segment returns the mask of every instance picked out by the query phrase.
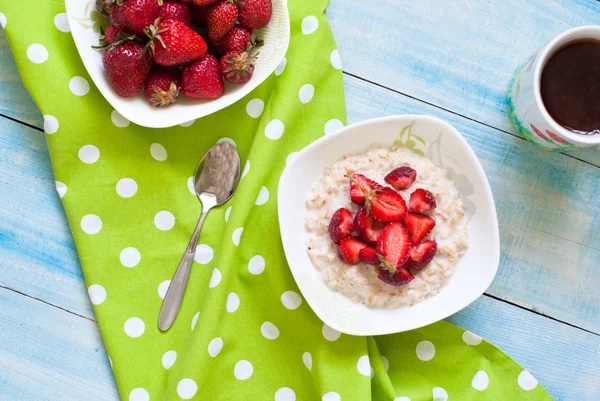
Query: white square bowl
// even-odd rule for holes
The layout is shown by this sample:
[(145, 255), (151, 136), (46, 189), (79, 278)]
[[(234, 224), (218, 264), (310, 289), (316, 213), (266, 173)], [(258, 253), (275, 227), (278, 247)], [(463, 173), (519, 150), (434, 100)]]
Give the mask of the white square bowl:
[(144, 97), (143, 90), (137, 96), (130, 98), (123, 98), (117, 95), (104, 72), (101, 51), (91, 48), (99, 44), (99, 33), (92, 29), (94, 22), (91, 14), (95, 9), (96, 0), (65, 0), (66, 10), (73, 38), (84, 65), (88, 73), (99, 90), (116, 111), (133, 123), (150, 128), (164, 128), (186, 123), (218, 111), (238, 101), (262, 83), (272, 73), (282, 60), (288, 48), (290, 36), (290, 24), (287, 4), (287, 0), (273, 0), (273, 16), (268, 26), (255, 32), (256, 37), (264, 40), (264, 44), (261, 48), (252, 78), (248, 83), (241, 85), (225, 84), (225, 93), (221, 98), (214, 100), (191, 99), (182, 95), (175, 104), (168, 107), (156, 108), (149, 105)]
[[(492, 282), (498, 269), (500, 252), (498, 223), (493, 196), (485, 174), (471, 147), (457, 130), (446, 122), (433, 117), (417, 115), (403, 115), (370, 120), (346, 127), (334, 134), (323, 137), (302, 150), (286, 167), (281, 177), (278, 190), (278, 207), (281, 236), (287, 260), (294, 277), (307, 302), (323, 322), (339, 332), (354, 335), (381, 335), (411, 330), (439, 321), (463, 309), (482, 295)], [(412, 132), (424, 139), (425, 145), (418, 142), (410, 144), (423, 152), (437, 165), (446, 168), (456, 183), (464, 202), (469, 236), (469, 248), (459, 261), (452, 276), (440, 292), (410, 307), (402, 307), (390, 310), (372, 308), (352, 302), (341, 294), (330, 289), (324, 282), (319, 271), (312, 264), (305, 245), (307, 233), (304, 226), (304, 220), (308, 211), (306, 204), (306, 196), (313, 184), (328, 166), (342, 158), (345, 153), (365, 151), (371, 143), (391, 148), (398, 138), (400, 130), (413, 122)]]

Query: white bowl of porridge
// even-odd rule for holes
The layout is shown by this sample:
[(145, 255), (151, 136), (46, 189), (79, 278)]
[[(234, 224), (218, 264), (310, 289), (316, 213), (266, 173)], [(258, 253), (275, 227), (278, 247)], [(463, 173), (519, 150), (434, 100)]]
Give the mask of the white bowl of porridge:
[[(430, 116), (406, 115), (376, 119), (354, 124), (314, 142), (289, 161), (281, 177), (278, 194), (280, 227), (285, 253), (292, 273), (307, 302), (323, 322), (333, 330), (354, 335), (380, 335), (410, 330), (436, 322), (464, 308), (484, 293), (494, 279), (499, 263), (499, 232), (493, 196), (484, 172), (474, 152), (459, 132), (446, 122)], [(331, 218), (341, 209), (357, 223), (357, 214), (366, 212), (350, 195), (350, 177), (361, 174), (372, 180), (373, 193), (367, 193), (368, 214), (377, 216), (376, 201), (370, 202), (374, 193), (394, 192), (392, 198), (404, 199), (407, 211), (393, 223), (391, 219), (381, 224), (381, 238), (395, 226), (408, 227), (409, 244), (402, 248), (403, 237), (388, 236), (394, 240), (367, 238), (352, 225), (342, 238), (334, 238), (330, 231)], [(399, 167), (416, 172), (407, 187), (393, 186), (386, 176)], [(418, 189), (426, 191), (434, 205), (424, 211), (414, 211), (412, 195)], [(424, 265), (415, 262), (412, 250), (420, 244), (437, 244)], [(432, 227), (417, 238), (413, 238), (414, 219), (432, 221)], [(409, 260), (396, 260), (397, 268), (390, 262), (400, 248), (411, 250)], [(370, 249), (380, 260), (363, 262), (362, 247)], [(400, 275), (407, 279), (399, 283), (386, 279)], [(375, 192), (378, 185), (389, 189)], [(360, 261), (356, 244), (361, 244)], [(392, 249), (388, 258), (386, 245)]]

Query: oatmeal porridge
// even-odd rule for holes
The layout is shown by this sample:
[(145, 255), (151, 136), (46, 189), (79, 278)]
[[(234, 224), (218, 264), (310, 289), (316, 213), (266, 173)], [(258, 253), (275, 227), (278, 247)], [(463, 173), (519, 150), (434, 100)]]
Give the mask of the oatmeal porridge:
[[(452, 274), (458, 260), (468, 247), (468, 233), (464, 217), (464, 206), (459, 193), (446, 170), (433, 164), (430, 160), (404, 148), (394, 147), (390, 149), (372, 145), (363, 153), (350, 153), (327, 168), (313, 185), (307, 197), (308, 212), (305, 219), (307, 234), (306, 244), (310, 258), (329, 287), (343, 294), (352, 300), (373, 307), (390, 309), (412, 305), (438, 292)], [(435, 207), (430, 210), (412, 214), (435, 220), (435, 226), (422, 241), (433, 243), (432, 238), (437, 244), (437, 251), (427, 266), (417, 269), (398, 267), (411, 276), (410, 282), (400, 286), (390, 285), (378, 277), (382, 267), (360, 262), (353, 264), (344, 263), (338, 255), (338, 245), (331, 240), (329, 225), (333, 215), (339, 208), (346, 208), (354, 217), (362, 207), (350, 201), (350, 176), (359, 172), (382, 186), (390, 186), (384, 179), (389, 172), (401, 166), (407, 166), (418, 172), (410, 188), (397, 191), (407, 203), (415, 189), (422, 188), (433, 194)]]

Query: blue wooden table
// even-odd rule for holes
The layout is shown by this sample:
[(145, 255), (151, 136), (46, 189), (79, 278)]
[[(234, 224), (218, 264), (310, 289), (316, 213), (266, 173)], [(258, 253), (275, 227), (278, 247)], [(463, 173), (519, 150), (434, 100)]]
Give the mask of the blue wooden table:
[[(349, 123), (386, 115), (408, 113), (430, 114), (445, 119), (462, 132), (481, 161), (493, 189), (500, 225), (502, 253), (499, 273), (487, 293), (469, 307), (448, 319), (496, 344), (527, 368), (557, 400), (600, 400), (600, 152), (597, 148), (556, 155), (539, 151), (518, 136), (506, 115), (505, 91), (514, 68), (541, 45), (569, 27), (600, 23), (600, 3), (594, 0), (384, 0), (374, 3), (362, 0), (333, 0), (328, 12), (343, 62)], [(87, 295), (77, 255), (55, 186), (44, 137), (42, 117), (23, 86), (4, 35), (0, 29), (0, 224), (0, 401), (118, 400), (117, 391)]]

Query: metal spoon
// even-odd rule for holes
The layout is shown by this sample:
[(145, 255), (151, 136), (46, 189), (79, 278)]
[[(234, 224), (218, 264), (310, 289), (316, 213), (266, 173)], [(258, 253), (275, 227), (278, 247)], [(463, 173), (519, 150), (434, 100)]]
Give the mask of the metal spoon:
[(194, 179), (194, 190), (202, 205), (201, 214), (193, 234), (165, 296), (160, 312), (158, 324), (161, 331), (166, 331), (171, 327), (179, 311), (202, 226), (209, 211), (214, 207), (219, 206), (228, 201), (233, 195), (238, 185), (240, 177), (240, 159), (239, 154), (235, 146), (228, 142), (219, 142), (204, 155), (197, 168)]

